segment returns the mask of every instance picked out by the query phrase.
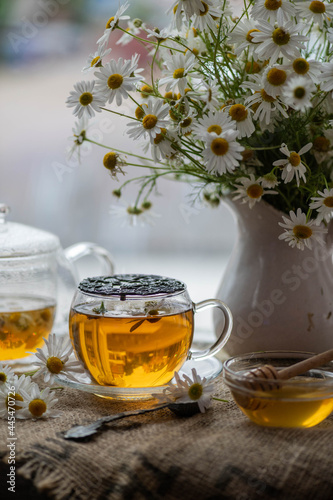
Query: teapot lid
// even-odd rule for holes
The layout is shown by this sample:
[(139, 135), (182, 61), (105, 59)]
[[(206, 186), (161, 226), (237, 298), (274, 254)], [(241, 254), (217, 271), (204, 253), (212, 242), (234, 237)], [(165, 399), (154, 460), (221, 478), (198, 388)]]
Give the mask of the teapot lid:
[(25, 257), (37, 255), (52, 252), (60, 248), (59, 238), (53, 234), (39, 229), (18, 223), (6, 222), (5, 218), (9, 211), (9, 208), (4, 204), (0, 204), (0, 258)]

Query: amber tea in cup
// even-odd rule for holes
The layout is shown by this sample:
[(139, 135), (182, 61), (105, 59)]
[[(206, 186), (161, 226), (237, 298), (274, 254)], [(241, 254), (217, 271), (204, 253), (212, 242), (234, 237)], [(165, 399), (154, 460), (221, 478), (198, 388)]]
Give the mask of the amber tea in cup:
[[(187, 358), (197, 359), (211, 356), (221, 349), (229, 337), (232, 323), (231, 314), (227, 307), (220, 301), (213, 299), (194, 305), (190, 298), (185, 284), (174, 279), (151, 275), (115, 275), (108, 277), (89, 278), (81, 282), (72, 304), (69, 323), (71, 340), (77, 356), (98, 384), (122, 387), (151, 387), (164, 385), (172, 379), (175, 371), (179, 370)], [(191, 353), (190, 348), (193, 340), (194, 316), (196, 310), (211, 306), (221, 308), (226, 319), (224, 328), (218, 341), (209, 350), (199, 353)]]

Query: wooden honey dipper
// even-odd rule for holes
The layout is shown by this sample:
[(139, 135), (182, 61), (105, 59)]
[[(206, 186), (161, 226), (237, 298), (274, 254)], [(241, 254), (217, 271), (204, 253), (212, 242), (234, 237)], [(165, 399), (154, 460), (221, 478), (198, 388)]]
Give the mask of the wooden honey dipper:
[[(279, 383), (280, 381), (287, 380), (299, 375), (303, 374), (312, 369), (317, 368), (333, 360), (333, 349), (332, 349), (306, 359), (288, 367), (278, 370), (271, 365), (265, 365), (248, 371), (242, 374), (242, 379), (245, 378), (243, 382), (245, 388), (252, 390), (260, 390), (264, 392), (268, 390), (279, 389), (283, 384)], [(268, 403), (261, 401), (256, 398), (234, 393), (235, 400), (245, 409), (256, 410), (264, 408)]]

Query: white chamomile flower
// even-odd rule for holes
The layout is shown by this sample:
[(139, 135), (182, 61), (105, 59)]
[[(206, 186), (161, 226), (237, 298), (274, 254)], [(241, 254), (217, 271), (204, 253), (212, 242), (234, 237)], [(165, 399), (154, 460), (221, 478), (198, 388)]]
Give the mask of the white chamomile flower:
[(166, 117), (169, 113), (169, 104), (163, 104), (163, 100), (155, 99), (153, 97), (149, 97), (147, 101), (147, 109), (145, 109), (145, 114), (142, 120), (128, 123), (129, 130), (127, 131), (128, 135), (135, 140), (141, 138), (141, 137), (145, 138), (149, 136), (151, 140), (155, 139), (156, 135), (161, 133), (161, 129), (167, 127), (169, 122), (166, 119)]
[(245, 99), (245, 105), (254, 106), (255, 110), (253, 117), (254, 120), (258, 120), (263, 124), (267, 125), (271, 122), (273, 114), (278, 111), (286, 118), (289, 116), (283, 107), (278, 96), (274, 97), (268, 94), (263, 85), (262, 77), (258, 75), (250, 75), (251, 80), (245, 82), (240, 86), (243, 88), (250, 88), (254, 93)]
[(54, 393), (50, 392), (52, 390), (48, 387), (42, 391), (40, 389), (36, 383), (33, 383), (31, 391), (28, 399), (22, 402), (22, 408), (16, 414), (17, 418), (24, 419), (30, 418), (34, 420), (41, 418), (56, 417), (60, 416), (60, 412), (54, 412), (53, 407), (58, 401), (56, 398)]
[(192, 16), (199, 13), (204, 11), (204, 6), (202, 0), (176, 0), (170, 7), (167, 12), (173, 12), (175, 16), (180, 16), (180, 12), (182, 12), (187, 20), (189, 21)]
[(205, 413), (205, 410), (211, 406), (211, 398), (214, 391), (214, 386), (213, 382), (209, 381), (205, 378), (201, 378), (197, 373), (196, 369), (192, 367), (192, 380), (188, 375), (184, 374), (182, 380), (177, 371), (174, 373), (175, 383), (169, 382), (163, 391), (163, 395), (154, 395), (158, 398), (170, 403), (182, 404), (191, 403), (197, 403), (201, 413)]
[(273, 188), (280, 184), (276, 176), (271, 172), (266, 174), (261, 178), (261, 184), (263, 188)]
[(236, 190), (235, 190), (233, 199), (236, 200), (241, 199), (242, 204), (247, 203), (249, 204), (249, 208), (253, 208), (254, 205), (261, 200), (262, 196), (266, 194), (277, 194), (276, 191), (269, 190), (265, 191), (263, 187), (261, 178), (255, 178), (254, 174), (250, 174), (249, 177), (243, 177), (238, 179), (237, 182), (240, 182), (240, 184), (235, 184)]
[(119, 20), (127, 20), (131, 18), (129, 16), (125, 16), (123, 15), (130, 5), (128, 1), (126, 1), (123, 5), (119, 7), (115, 15), (110, 18), (106, 24), (105, 30), (104, 33), (100, 39), (98, 39), (97, 44), (104, 46), (108, 44), (110, 36), (113, 31), (117, 26), (119, 22)]
[(299, 1), (295, 3), (297, 14), (302, 18), (306, 20), (309, 24), (313, 22), (318, 24), (320, 28), (323, 28), (324, 21), (330, 22), (333, 15), (333, 5), (324, 2), (319, 0), (315, 0), (313, 1)]
[(323, 82), (321, 85), (321, 90), (325, 91), (326, 92), (333, 90), (333, 62), (328, 62), (330, 63), (323, 63), (322, 66), (322, 73), (320, 78), (321, 82)]
[(170, 35), (170, 28), (166, 28), (160, 29), (155, 27), (153, 30), (146, 28), (145, 29), (145, 30), (147, 34), (147, 38), (155, 38), (157, 42), (158, 41), (162, 41), (161, 42), (167, 39)]
[(137, 69), (137, 63), (133, 63), (133, 58), (128, 60), (123, 60), (123, 58), (119, 58), (118, 61), (112, 60), (94, 74), (98, 80), (96, 84), (99, 91), (105, 98), (111, 104), (115, 98), (117, 106), (122, 105), (122, 99), (127, 99), (130, 92), (136, 89), (136, 84), (143, 79), (139, 76), (132, 76)]
[(205, 163), (205, 168), (209, 173), (213, 173), (217, 175), (221, 175), (227, 172), (232, 172), (235, 168), (239, 166), (239, 161), (243, 160), (240, 153), (245, 149), (235, 140), (238, 136), (238, 130), (227, 130), (218, 136), (216, 133), (207, 134), (206, 139), (206, 148), (203, 152), (203, 159)]
[(0, 364), (0, 387), (9, 381), (14, 375), (14, 371), (8, 366), (1, 363)]
[(199, 55), (203, 53), (206, 53), (207, 49), (206, 45), (202, 38), (199, 35), (198, 31), (193, 27), (191, 27), (191, 28), (187, 30), (185, 35), (187, 43), (186, 44), (189, 50), (196, 55)]
[(295, 8), (293, 4), (288, 0), (256, 0), (252, 8), (251, 13), (251, 17), (254, 19), (259, 19), (270, 20), (272, 23), (277, 20), (278, 13), (286, 22), (295, 15)]
[(302, 57), (299, 57), (286, 64), (280, 66), (280, 68), (289, 71), (289, 72), (294, 72), (294, 75), (291, 73), (294, 77), (296, 73), (296, 75), (310, 78), (313, 83), (319, 83), (321, 74), (322, 64), (321, 62), (312, 59), (308, 60)]
[(39, 377), (44, 377), (44, 383), (53, 384), (56, 376), (61, 376), (65, 375), (68, 379), (75, 381), (76, 380), (72, 373), (83, 373), (84, 371), (81, 364), (75, 360), (70, 360), (70, 357), (73, 352), (73, 350), (70, 339), (59, 337), (55, 334), (51, 334), (48, 339), (44, 339), (45, 343), (44, 348), (38, 348), (35, 355), (38, 360), (34, 363), (41, 368), (33, 375), (33, 379)]
[(80, 157), (80, 149), (85, 139), (89, 121), (86, 116), (82, 116), (79, 120), (75, 122), (74, 126), (72, 129), (73, 135), (68, 139), (70, 140), (74, 142), (74, 143), (70, 149), (69, 147), (68, 156), (70, 157), (76, 152), (78, 152), (79, 159)]
[(203, 32), (209, 29), (216, 33), (218, 26), (218, 22), (222, 15), (223, 14), (222, 5), (221, 3), (217, 4), (216, 0), (206, 0), (201, 2), (204, 9), (200, 11), (200, 13), (194, 15), (192, 19), (193, 27), (198, 30)]
[(253, 32), (258, 32), (260, 31), (255, 20), (251, 19), (243, 19), (234, 27), (229, 36), (230, 43), (237, 45), (236, 46), (234, 51), (236, 55), (240, 55), (245, 49), (248, 49), (248, 54), (247, 58), (250, 59), (253, 55), (255, 58), (254, 51), (257, 46), (257, 44), (253, 42)]
[(316, 88), (312, 81), (305, 77), (297, 76), (290, 79), (283, 89), (283, 96), (284, 102), (295, 110), (304, 111), (308, 108), (312, 106), (311, 100), (316, 90)]
[[(188, 51), (185, 55), (180, 53), (177, 53), (168, 57), (165, 62), (167, 67), (165, 71), (168, 75), (160, 79), (159, 85), (166, 85), (166, 91), (174, 91), (177, 87), (181, 95), (184, 95), (186, 86), (187, 88), (189, 74), (195, 65), (196, 61), (195, 55)], [(193, 77), (198, 76), (196, 75), (192, 75)]]
[(117, 174), (121, 173), (121, 174), (125, 175), (121, 167), (126, 165), (126, 161), (119, 156), (119, 154), (113, 151), (109, 151), (111, 152), (106, 153), (103, 159), (103, 164), (105, 168), (109, 171), (110, 176), (114, 179), (118, 180), (117, 175)]
[(200, 100), (205, 103), (204, 111), (208, 110), (212, 111), (217, 109), (220, 105), (219, 98), (219, 91), (220, 93), (218, 81), (215, 79), (210, 79), (210, 80), (202, 82), (201, 93)]
[(260, 19), (260, 31), (252, 33), (253, 42), (258, 45), (255, 51), (256, 54), (260, 60), (270, 59), (270, 65), (274, 65), (279, 57), (285, 57), (290, 60), (300, 56), (300, 49), (305, 49), (305, 45), (301, 42), (307, 41), (309, 38), (301, 34), (305, 26), (289, 21), (282, 25), (280, 23), (278, 26), (272, 25), (266, 21)]
[(147, 142), (143, 147), (143, 152), (147, 153), (150, 147), (151, 154), (154, 161), (158, 161), (161, 159), (169, 159), (173, 157), (177, 154), (178, 150), (176, 146), (179, 142), (179, 138), (177, 134), (168, 130), (165, 128), (161, 128), (161, 133), (157, 134), (155, 138), (151, 142)]
[(109, 210), (109, 214), (120, 222), (120, 227), (129, 226), (139, 226), (143, 227), (149, 225), (154, 226), (156, 223), (156, 218), (160, 218), (160, 215), (153, 212), (150, 209), (142, 207), (118, 205), (110, 205)]
[(178, 130), (181, 136), (182, 135), (187, 135), (191, 134), (192, 131), (194, 126), (195, 126), (196, 120), (195, 114), (193, 110), (189, 110), (189, 112), (183, 116), (179, 123), (178, 124)]
[(306, 166), (302, 163), (301, 156), (307, 152), (311, 149), (313, 145), (312, 143), (309, 143), (300, 149), (298, 153), (294, 151), (290, 151), (286, 144), (281, 144), (280, 152), (284, 154), (288, 158), (279, 160), (273, 162), (273, 166), (277, 166), (283, 169), (281, 176), (285, 183), (288, 183), (292, 181), (295, 176), (298, 187), (300, 183), (300, 177), (306, 184), (306, 179), (305, 174), (306, 170)]
[(209, 112), (208, 115), (203, 116), (201, 119), (197, 120), (193, 128), (193, 132), (200, 140), (207, 134), (215, 133), (218, 136), (227, 130), (231, 129), (234, 130), (236, 129), (235, 124), (231, 119), (228, 113), (223, 111), (215, 111), (213, 112)]
[(84, 115), (91, 117), (95, 116), (95, 112), (102, 112), (101, 107), (105, 105), (106, 99), (95, 87), (95, 81), (86, 82), (82, 81), (74, 84), (74, 91), (70, 91), (70, 96), (67, 98), (66, 103), (68, 107), (74, 107), (73, 114), (79, 118), (80, 118)]
[(100, 45), (95, 53), (89, 55), (88, 59), (87, 60), (86, 65), (82, 70), (82, 72), (88, 72), (98, 67), (102, 66), (102, 61), (103, 57), (107, 56), (111, 51), (111, 48), (107, 49), (106, 50), (105, 45)]
[(319, 197), (311, 197), (312, 203), (310, 204), (310, 208), (316, 210), (318, 214), (316, 221), (319, 224), (324, 219), (327, 223), (331, 220), (333, 213), (333, 188), (329, 190), (329, 189), (325, 188), (323, 192), (319, 191), (318, 192)]
[(327, 233), (327, 229), (323, 227), (314, 226), (315, 220), (311, 220), (307, 222), (306, 214), (302, 212), (301, 208), (297, 208), (297, 213), (290, 211), (289, 214), (290, 219), (282, 215), (283, 223), (279, 221), (279, 225), (284, 229), (284, 233), (280, 234), (278, 239), (287, 241), (291, 247), (296, 247), (302, 251), (306, 247), (312, 250), (312, 242), (316, 241), (321, 245), (325, 244), (323, 237), (323, 234)]
[(289, 75), (287, 71), (283, 69), (278, 65), (268, 66), (264, 72), (262, 77), (263, 87), (269, 96), (276, 97), (282, 94), (284, 88), (288, 80)]
[(8, 408), (15, 412), (16, 417), (18, 412), (22, 408), (23, 402), (27, 400), (31, 391), (33, 383), (31, 380), (31, 377), (23, 375), (19, 376), (15, 375), (6, 382), (0, 386), (0, 418), (7, 418)]
[(138, 36), (143, 28), (143, 25), (141, 21), (137, 19), (136, 19), (132, 21), (131, 20), (127, 22), (127, 27), (125, 31), (121, 37), (117, 40), (116, 45), (126, 46), (127, 45), (134, 39), (132, 35), (137, 36)]
[(238, 132), (238, 138), (246, 137), (250, 137), (255, 130), (255, 127), (252, 120), (251, 115), (253, 112), (250, 108), (246, 108), (246, 106), (238, 103), (226, 108), (228, 113), (232, 120), (233, 125), (237, 128)]

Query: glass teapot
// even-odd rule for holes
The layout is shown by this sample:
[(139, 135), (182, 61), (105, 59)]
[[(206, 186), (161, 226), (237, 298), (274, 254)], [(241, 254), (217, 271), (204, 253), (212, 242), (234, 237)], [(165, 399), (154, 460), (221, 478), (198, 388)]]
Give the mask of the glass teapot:
[(56, 333), (63, 334), (68, 332), (67, 324), (71, 300), (79, 281), (78, 272), (74, 263), (80, 258), (92, 254), (101, 262), (101, 271), (106, 274), (113, 274), (114, 269), (111, 256), (106, 250), (92, 243), (82, 242), (63, 250), (58, 237), (48, 232), (21, 224), (6, 221), (6, 216), (10, 209), (5, 205), (0, 203), (0, 363), (11, 363), (20, 360), (24, 365), (30, 352), (35, 352), (37, 348), (43, 346), (43, 337), (47, 337), (51, 330)]

